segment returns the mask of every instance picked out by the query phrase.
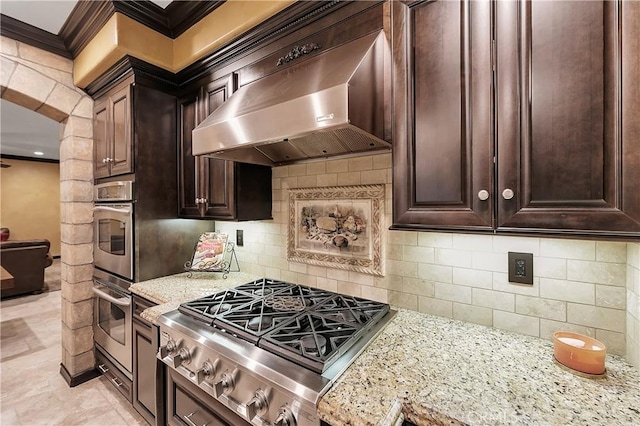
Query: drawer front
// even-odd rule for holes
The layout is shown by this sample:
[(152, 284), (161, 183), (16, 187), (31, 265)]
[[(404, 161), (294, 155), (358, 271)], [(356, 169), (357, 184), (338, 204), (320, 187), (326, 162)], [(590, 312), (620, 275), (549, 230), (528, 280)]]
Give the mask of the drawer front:
[(95, 350), (96, 362), (96, 366), (103, 376), (104, 375), (131, 404), (132, 400), (132, 382), (122, 373), (97, 349)]

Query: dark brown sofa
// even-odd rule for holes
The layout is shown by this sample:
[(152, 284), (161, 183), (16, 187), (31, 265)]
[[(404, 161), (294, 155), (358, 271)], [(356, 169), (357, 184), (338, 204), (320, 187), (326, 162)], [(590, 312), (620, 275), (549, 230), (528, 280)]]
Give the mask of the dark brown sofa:
[(12, 288), (3, 288), (0, 294), (2, 298), (28, 293), (39, 293), (43, 291), (44, 283), (44, 269), (52, 264), (53, 260), (49, 252), (50, 246), (49, 240), (43, 239), (35, 240), (5, 241), (1, 242), (0, 255), (0, 260), (2, 267), (14, 277), (14, 284)]

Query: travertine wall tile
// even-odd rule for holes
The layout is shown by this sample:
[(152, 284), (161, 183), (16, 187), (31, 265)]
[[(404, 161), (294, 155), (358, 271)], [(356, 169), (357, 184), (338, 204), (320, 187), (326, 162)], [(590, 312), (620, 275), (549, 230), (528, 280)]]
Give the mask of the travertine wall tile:
[(371, 184), (379, 184), (390, 183), (388, 180), (387, 170), (368, 170), (360, 172), (361, 183), (362, 185)]
[(388, 293), (386, 290), (374, 287), (362, 285), (361, 288), (361, 296), (365, 298), (377, 301), (383, 303), (388, 303)]
[(453, 302), (453, 319), (474, 323), (487, 326), (493, 326), (493, 311), (489, 308), (474, 306), (466, 304), (457, 303)]
[(319, 186), (317, 176), (301, 176), (299, 177), (298, 178), (298, 187), (303, 188), (310, 188)]
[(418, 233), (409, 231), (389, 231), (387, 241), (389, 244), (406, 245), (416, 246), (418, 239)]
[(338, 292), (344, 294), (359, 297), (361, 297), (361, 285), (352, 283), (347, 281), (338, 281), (337, 284)]
[(409, 277), (418, 277), (418, 263), (414, 262), (396, 261), (397, 260), (386, 259), (386, 273), (392, 275), (404, 276)]
[(435, 249), (428, 247), (424, 247), (409, 245), (403, 247), (402, 259), (409, 262), (426, 263), (435, 263)]
[[(470, 251), (456, 249), (437, 248), (435, 251), (435, 263), (442, 265), (470, 268), (472, 262), (471, 255)], [(455, 237), (454, 239), (454, 246), (455, 244)]]
[(87, 96), (82, 98), (77, 104), (73, 110), (71, 115), (79, 117), (84, 118), (92, 119), (93, 115), (93, 100)]
[(78, 265), (70, 265), (66, 263), (66, 259), (62, 259), (61, 266), (61, 279), (68, 283), (72, 284), (86, 282), (92, 280), (93, 274), (94, 269), (92, 264)]
[(337, 280), (330, 279), (321, 277), (318, 277), (316, 283), (317, 287), (324, 290), (330, 291), (337, 292)]
[(91, 119), (82, 117), (70, 116), (64, 123), (62, 136), (61, 139), (63, 139), (71, 136), (76, 137), (86, 138), (90, 140), (93, 138), (93, 123)]
[(574, 260), (569, 260), (567, 267), (567, 279), (574, 281), (579, 281), (618, 286), (626, 286), (626, 265), (622, 264), (614, 263), (595, 262)]
[(419, 278), (437, 282), (448, 283), (452, 283), (452, 267), (433, 264), (418, 264), (418, 276)]
[(493, 310), (493, 326), (497, 328), (519, 333), (525, 334), (538, 337), (540, 333), (540, 319), (536, 317), (528, 316), (501, 311)]
[(93, 223), (93, 203), (89, 202), (63, 202), (60, 207), (61, 221), (62, 223), (79, 224)]
[(556, 321), (545, 319), (540, 319), (540, 337), (551, 340), (554, 333), (558, 331), (566, 331), (573, 332), (589, 336), (595, 338), (596, 333), (596, 329), (592, 327), (588, 327), (580, 325), (563, 322)]
[(308, 173), (306, 173), (307, 167), (306, 169), (306, 164), (294, 164), (292, 165), (286, 166), (289, 170), (288, 175), (291, 176), (304, 176)]
[(610, 354), (621, 355), (625, 355), (625, 349), (626, 344), (625, 339), (625, 334), (623, 333), (613, 332), (605, 330), (597, 329), (595, 338), (605, 344), (607, 353)]
[(480, 271), (472, 269), (453, 267), (453, 284), (490, 289), (492, 288), (493, 278), (493, 273), (488, 271)]
[(513, 252), (519, 252), (530, 253), (538, 257), (540, 250), (540, 239), (535, 237), (523, 237), (501, 236), (493, 236), (493, 251), (498, 253)]
[(508, 274), (504, 273), (493, 273), (493, 290), (498, 291), (510, 293), (520, 294), (530, 296), (539, 296), (540, 280), (534, 277), (534, 286), (516, 283), (512, 283), (508, 281)]
[(372, 156), (373, 162), (373, 168), (376, 169), (391, 169), (392, 165), (392, 155), (390, 154), (383, 154), (379, 155), (374, 155)]
[(559, 321), (566, 321), (566, 302), (521, 295), (516, 295), (516, 313), (531, 316)]
[(477, 251), (472, 253), (472, 263), (471, 267), (475, 269), (506, 273), (508, 270), (508, 257), (507, 253), (478, 252)]
[(360, 185), (361, 183), (361, 172), (346, 172), (344, 173), (338, 173), (337, 182), (339, 186)]
[(401, 292), (395, 291), (388, 291), (388, 303), (393, 306), (400, 308), (418, 311), (418, 296), (413, 294), (409, 294)]
[(93, 348), (87, 351), (77, 355), (71, 355), (68, 351), (63, 348), (62, 351), (62, 362), (71, 376), (76, 376), (86, 371), (91, 370), (95, 368), (95, 359), (93, 353)]
[(61, 111), (63, 115), (60, 120), (55, 121), (61, 121), (68, 116), (69, 116), (82, 97), (79, 93), (61, 84), (56, 84), (52, 91), (47, 98), (45, 103), (41, 108), (45, 107)]
[(595, 304), (595, 285), (590, 283), (542, 278), (540, 280), (540, 296), (549, 299), (553, 299), (593, 305)]
[(447, 248), (453, 248), (453, 234), (447, 234), (431, 233), (419, 232), (421, 233), (416, 233), (418, 238), (418, 245), (422, 246)]
[(418, 296), (418, 311), (424, 313), (450, 318), (453, 318), (453, 302), (440, 299), (436, 298), (432, 298), (423, 296)]
[(600, 262), (626, 263), (627, 255), (627, 246), (625, 243), (613, 242), (609, 242), (597, 241), (596, 244), (596, 260)]
[(435, 297), (439, 299), (452, 301), (467, 304), (471, 304), (471, 287), (448, 284), (437, 282), (435, 284)]
[(477, 235), (461, 234), (452, 234), (452, 248), (465, 250), (486, 251), (491, 251), (492, 245), (492, 236)]
[(533, 263), (534, 267), (534, 274), (541, 278), (550, 278), (564, 280), (567, 278), (567, 259), (540, 257), (534, 257)]
[(306, 175), (318, 175), (325, 174), (326, 172), (326, 162), (324, 161), (316, 161), (318, 162), (314, 162), (306, 164)]
[(340, 281), (348, 281), (349, 278), (348, 271), (339, 269), (328, 268), (327, 271), (327, 278), (334, 279)]
[(354, 157), (348, 159), (348, 171), (354, 171), (373, 170), (373, 160), (372, 156), (364, 156), (360, 157)]
[(617, 287), (601, 285), (596, 285), (596, 305), (616, 309), (625, 310), (627, 304), (626, 295), (627, 290), (623, 287)]
[(540, 256), (593, 261), (595, 260), (595, 241), (570, 240), (554, 239), (541, 239), (540, 244)]
[(389, 260), (395, 260), (402, 261), (403, 259), (403, 252), (404, 246), (400, 245), (390, 244), (386, 244), (386, 246), (382, 249), (387, 251), (386, 252), (385, 258)]
[(328, 174), (318, 175), (317, 178), (317, 182), (319, 187), (336, 186), (337, 186), (337, 177), (338, 175), (334, 173), (335, 174)]
[(416, 278), (402, 277), (402, 290), (404, 293), (415, 294), (430, 297), (435, 297), (435, 283), (433, 282), (420, 279)]
[(621, 310), (572, 303), (568, 303), (567, 308), (567, 321), (571, 323), (597, 328), (618, 332), (623, 332), (625, 329), (625, 311)]
[(473, 305), (506, 311), (515, 312), (515, 295), (513, 294), (496, 291), (477, 288), (472, 288), (472, 303)]
[(338, 160), (331, 160), (326, 163), (326, 169), (327, 173), (343, 173), (348, 171), (349, 169), (349, 164), (347, 159), (342, 159)]

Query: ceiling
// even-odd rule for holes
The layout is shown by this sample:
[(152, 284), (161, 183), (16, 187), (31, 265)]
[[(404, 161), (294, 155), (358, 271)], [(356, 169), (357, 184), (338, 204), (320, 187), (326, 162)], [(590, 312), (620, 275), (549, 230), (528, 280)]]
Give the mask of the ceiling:
[[(12, 155), (37, 158), (59, 159), (59, 124), (54, 121), (35, 112), (3, 100), (0, 103), (0, 154), (5, 155)], [(0, 5), (0, 13), (37, 27), (57, 35), (76, 4), (77, 0), (49, 0), (43, 1), (35, 0), (1, 0)], [(170, 4), (172, 0), (150, 0), (163, 8)], [(42, 151), (43, 155), (37, 155), (33, 153)]]

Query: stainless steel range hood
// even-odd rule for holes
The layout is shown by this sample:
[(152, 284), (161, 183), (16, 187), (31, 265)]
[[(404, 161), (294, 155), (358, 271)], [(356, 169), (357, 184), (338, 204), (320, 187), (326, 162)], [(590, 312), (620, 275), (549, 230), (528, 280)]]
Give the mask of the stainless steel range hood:
[(390, 143), (384, 140), (384, 58), (387, 45), (383, 32), (366, 36), (308, 59), (301, 57), (296, 64), (242, 87), (193, 131), (193, 154), (273, 166), (308, 159), (391, 148)]

